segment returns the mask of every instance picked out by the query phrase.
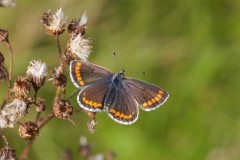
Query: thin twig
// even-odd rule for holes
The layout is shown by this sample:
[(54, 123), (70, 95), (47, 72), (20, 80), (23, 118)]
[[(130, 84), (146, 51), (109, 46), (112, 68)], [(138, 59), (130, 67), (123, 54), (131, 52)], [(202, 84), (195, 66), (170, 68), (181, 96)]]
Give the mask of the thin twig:
[(10, 80), (9, 84), (10, 82), (9, 87), (12, 88), (12, 76), (13, 62), (13, 53), (11, 45), (9, 41), (7, 41), (7, 46), (10, 52), (10, 56), (9, 69), (9, 82)]
[[(22, 152), (19, 158), (19, 160), (23, 160), (27, 159), (28, 156), (33, 144), (34, 140), (30, 140), (32, 141), (29, 141), (27, 145)], [(51, 113), (47, 115), (48, 116), (44, 118), (46, 119), (41, 120), (38, 125), (40, 130), (40, 128), (41, 128), (48, 122), (53, 118), (55, 117), (53, 113)]]
[(77, 89), (71, 93), (66, 99), (67, 100), (68, 100), (74, 96), (74, 95), (80, 91), (80, 89)]
[(39, 125), (39, 130), (41, 128), (48, 122), (53, 118), (55, 117), (54, 113), (50, 113), (46, 116), (48, 117), (44, 117), (46, 118), (40, 121), (42, 122), (39, 122), (38, 127)]
[(27, 159), (30, 151), (32, 147), (34, 140), (30, 140), (27, 145), (22, 152), (19, 158), (19, 160), (23, 160)]
[(60, 66), (63, 70), (64, 64), (62, 57), (62, 53), (59, 39), (59, 35), (57, 33), (56, 38), (58, 51), (60, 62)]
[(60, 60), (61, 58), (62, 53), (61, 50), (59, 38), (59, 35), (57, 33), (56, 38), (57, 44), (58, 52), (60, 56)]
[(6, 145), (9, 145), (9, 143), (4, 135), (1, 135)]
[[(12, 77), (13, 61), (13, 53), (11, 45), (9, 41), (6, 41), (7, 46), (10, 52), (9, 68), (8, 81), (8, 90), (7, 94), (4, 99), (1, 105), (1, 109), (4, 107), (11, 94), (12, 84)], [(7, 72), (5, 70), (2, 71), (6, 72), (5, 75)]]

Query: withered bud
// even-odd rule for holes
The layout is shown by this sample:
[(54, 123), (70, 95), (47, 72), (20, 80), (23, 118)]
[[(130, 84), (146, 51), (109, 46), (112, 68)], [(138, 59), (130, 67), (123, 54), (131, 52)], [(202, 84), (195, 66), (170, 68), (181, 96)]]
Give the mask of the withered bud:
[(45, 63), (43, 63), (40, 61), (32, 60), (34, 61), (31, 61), (29, 65), (26, 73), (27, 77), (30, 77), (31, 81), (32, 84), (36, 92), (43, 84), (44, 86), (45, 78), (47, 75), (47, 67)]
[(0, 0), (0, 6), (7, 7), (13, 7), (17, 4), (16, 3), (15, 1), (17, 0)]
[(54, 36), (62, 34), (65, 31), (64, 26), (65, 28), (66, 19), (68, 19), (64, 16), (64, 12), (63, 14), (61, 7), (55, 14), (52, 14), (50, 10), (47, 12), (43, 13), (42, 17), (41, 18), (41, 22), (44, 26), (45, 27), (45, 31), (50, 35)]
[(78, 20), (73, 20), (69, 23), (68, 27), (68, 31), (71, 36), (80, 34), (83, 35), (85, 34), (85, 27), (84, 26), (80, 26), (79, 24), (79, 20), (77, 19)]
[(106, 160), (114, 160), (116, 157), (116, 153), (114, 151), (111, 151), (107, 152), (106, 156)]
[[(73, 53), (68, 51), (69, 50), (66, 50), (63, 55), (63, 59), (66, 64), (70, 65), (70, 62), (77, 59), (77, 55)], [(69, 48), (69, 42), (67, 45), (67, 48)]]
[(93, 45), (93, 41), (90, 39), (89, 38), (87, 39), (83, 36), (80, 34), (76, 35), (78, 36), (72, 36), (68, 42), (67, 45), (67, 49), (65, 54), (67, 58), (72, 59), (72, 60), (75, 59), (79, 58), (80, 60), (85, 62), (88, 61), (88, 58), (90, 54), (92, 51)]
[(90, 144), (89, 145), (85, 136), (81, 136), (80, 139), (80, 145), (79, 150), (80, 154), (83, 159), (88, 159), (86, 158), (90, 156), (91, 147)]
[(66, 160), (73, 160), (73, 155), (71, 150), (70, 149), (66, 149), (63, 153), (62, 157), (64, 157), (61, 159)]
[(15, 98), (20, 98), (24, 99), (27, 98), (27, 94), (29, 93), (31, 88), (31, 84), (27, 79), (26, 77), (22, 76), (18, 76), (15, 82), (14, 81), (13, 91), (15, 94)]
[(3, 63), (5, 60), (4, 56), (0, 51), (0, 65), (3, 64)]
[(54, 102), (53, 111), (56, 117), (62, 119), (69, 119), (70, 117), (73, 113), (73, 108), (70, 102), (68, 101), (57, 98), (56, 98)]
[(9, 35), (8, 31), (1, 29), (0, 30), (0, 42), (7, 41), (5, 42), (9, 42), (9, 38), (8, 40)]
[(36, 110), (37, 112), (41, 112), (45, 111), (46, 105), (45, 107), (44, 101), (45, 103), (45, 100), (38, 98), (36, 101)]
[(71, 36), (76, 36), (80, 34), (83, 35), (85, 34), (85, 30), (88, 17), (87, 16), (86, 12), (84, 12), (84, 13), (81, 18), (81, 19), (72, 20), (68, 26), (68, 31)]
[(67, 77), (63, 74), (61, 68), (60, 70), (60, 66), (59, 68), (55, 68), (55, 69), (52, 73), (53, 79), (52, 77), (53, 83), (53, 85), (57, 87), (62, 87), (63, 89), (66, 85), (67, 81)]
[(15, 149), (14, 149), (8, 145), (6, 146), (0, 150), (0, 160), (16, 160), (17, 158), (16, 157), (16, 153)]
[(93, 134), (95, 131), (95, 126), (97, 125), (97, 121), (96, 123), (95, 119), (92, 119), (88, 121), (87, 124), (88, 129), (91, 134)]
[(19, 133), (20, 137), (24, 139), (29, 140), (35, 139), (35, 137), (39, 135), (39, 128), (37, 124), (33, 122), (29, 122), (31, 121), (23, 123), (22, 123), (19, 128)]

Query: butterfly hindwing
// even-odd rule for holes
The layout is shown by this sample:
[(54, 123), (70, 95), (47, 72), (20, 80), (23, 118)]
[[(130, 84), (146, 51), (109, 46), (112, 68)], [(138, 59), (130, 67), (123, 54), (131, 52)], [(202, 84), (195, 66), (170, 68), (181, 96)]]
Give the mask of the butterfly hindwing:
[(70, 62), (70, 76), (72, 81), (76, 87), (80, 88), (87, 85), (95, 83), (98, 81), (104, 81), (110, 77), (112, 77), (113, 73), (110, 72), (110, 71), (103, 67), (87, 62), (83, 62), (76, 60)]
[(146, 111), (150, 111), (155, 109), (161, 106), (167, 100), (169, 96), (167, 92), (160, 88), (156, 86), (146, 82), (139, 80), (131, 78), (125, 78), (123, 83), (128, 89), (131, 94), (136, 100), (142, 109)]
[(115, 121), (121, 124), (123, 124), (128, 125), (133, 123), (137, 120), (138, 116), (138, 109), (136, 101), (130, 93), (125, 89), (123, 87), (119, 88), (112, 86), (107, 95), (106, 96), (105, 103), (104, 101), (105, 106), (104, 106), (108, 112), (109, 116)]
[(104, 100), (108, 91), (109, 91), (110, 86), (108, 85), (111, 83), (105, 82), (99, 82), (101, 83), (96, 83), (88, 86), (83, 89), (82, 90), (79, 94), (77, 98), (79, 104), (81, 108), (82, 108), (88, 111), (94, 112), (103, 110), (104, 106)]

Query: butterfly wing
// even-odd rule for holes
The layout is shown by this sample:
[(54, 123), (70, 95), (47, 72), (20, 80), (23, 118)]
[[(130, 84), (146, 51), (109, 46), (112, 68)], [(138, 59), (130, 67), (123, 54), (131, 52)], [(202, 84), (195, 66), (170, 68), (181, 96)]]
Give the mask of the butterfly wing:
[(146, 111), (150, 111), (155, 109), (161, 106), (168, 99), (169, 95), (167, 92), (160, 88), (156, 86), (151, 84), (137, 79), (129, 78), (125, 78), (123, 81), (123, 83), (131, 94), (136, 100), (142, 109)]
[(105, 109), (106, 108), (109, 115), (113, 120), (121, 124), (123, 124), (128, 125), (133, 123), (137, 120), (139, 111), (138, 110), (137, 103), (136, 101), (130, 93), (123, 87), (118, 88), (112, 85), (109, 91), (106, 96), (106, 98), (104, 104)]
[(108, 79), (113, 76), (113, 73), (106, 69), (106, 68), (87, 62), (83, 62), (76, 60), (70, 62), (70, 76), (72, 81), (77, 88), (80, 88), (87, 85), (102, 81), (104, 81), (107, 79)]
[(82, 89), (77, 98), (79, 104), (82, 109), (93, 112), (100, 111), (103, 109), (104, 105), (104, 100), (108, 91), (109, 91), (110, 86), (111, 82), (110, 82), (111, 79), (108, 80), (110, 81), (99, 82), (100, 83), (95, 83), (86, 87)]

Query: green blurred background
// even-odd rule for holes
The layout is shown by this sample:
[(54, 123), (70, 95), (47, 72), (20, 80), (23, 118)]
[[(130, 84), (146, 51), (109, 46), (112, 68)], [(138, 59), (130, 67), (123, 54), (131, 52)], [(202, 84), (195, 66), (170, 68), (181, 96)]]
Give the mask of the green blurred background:
[[(89, 61), (104, 66), (117, 73), (112, 53), (116, 50), (119, 66), (130, 72), (139, 72), (146, 71), (148, 75), (134, 74), (126, 74), (160, 86), (169, 92), (170, 98), (163, 107), (151, 112), (140, 111), (139, 119), (135, 124), (128, 126), (120, 125), (110, 119), (106, 113), (97, 114), (97, 126), (96, 131), (92, 136), (85, 125), (89, 118), (84, 114), (74, 114), (72, 118), (78, 125), (73, 127), (68, 121), (54, 119), (42, 129), (40, 135), (35, 142), (30, 155), (30, 159), (40, 160), (47, 159), (61, 159), (61, 154), (64, 149), (69, 148), (74, 152), (74, 159), (80, 159), (78, 155), (79, 137), (84, 134), (93, 145), (93, 153), (105, 153), (110, 150), (116, 151), (118, 160), (131, 159), (171, 160), (175, 159), (182, 160), (192, 159), (197, 160), (240, 160), (240, 97), (240, 38), (240, 0), (229, 1), (225, 0), (163, 0), (133, 1), (123, 0), (119, 1), (105, 0), (58, 0), (42, 1), (26, 0), (18, 1), (15, 8), (0, 8), (0, 27), (9, 31), (14, 53), (14, 79), (20, 74), (24, 75), (29, 62), (34, 59), (45, 61), (51, 70), (58, 64), (56, 43), (54, 39), (46, 34), (40, 22), (41, 15), (50, 9), (54, 12), (61, 7), (68, 17), (68, 22), (72, 19), (80, 17), (85, 10), (89, 18), (88, 22), (87, 37), (94, 38), (94, 47)], [(7, 136), (11, 144), (17, 151), (18, 156), (27, 142), (19, 138), (17, 126), (15, 129), (4, 129), (3, 133)], [(48, 81), (45, 86), (40, 90), (39, 94), (48, 104), (46, 114), (51, 111), (52, 98), (55, 94), (55, 88)], [(0, 50), (4, 53), (6, 60), (6, 66), (8, 66), (8, 51), (5, 45), (1, 43)], [(6, 83), (0, 83), (1, 101), (6, 93)], [(60, 39), (63, 50), (69, 37), (66, 32)], [(30, 109), (28, 116), (20, 121), (35, 118), (34, 109)], [(69, 81), (67, 91), (67, 95), (74, 91), (75, 87)], [(75, 108), (79, 108), (74, 97), (70, 100)]]

